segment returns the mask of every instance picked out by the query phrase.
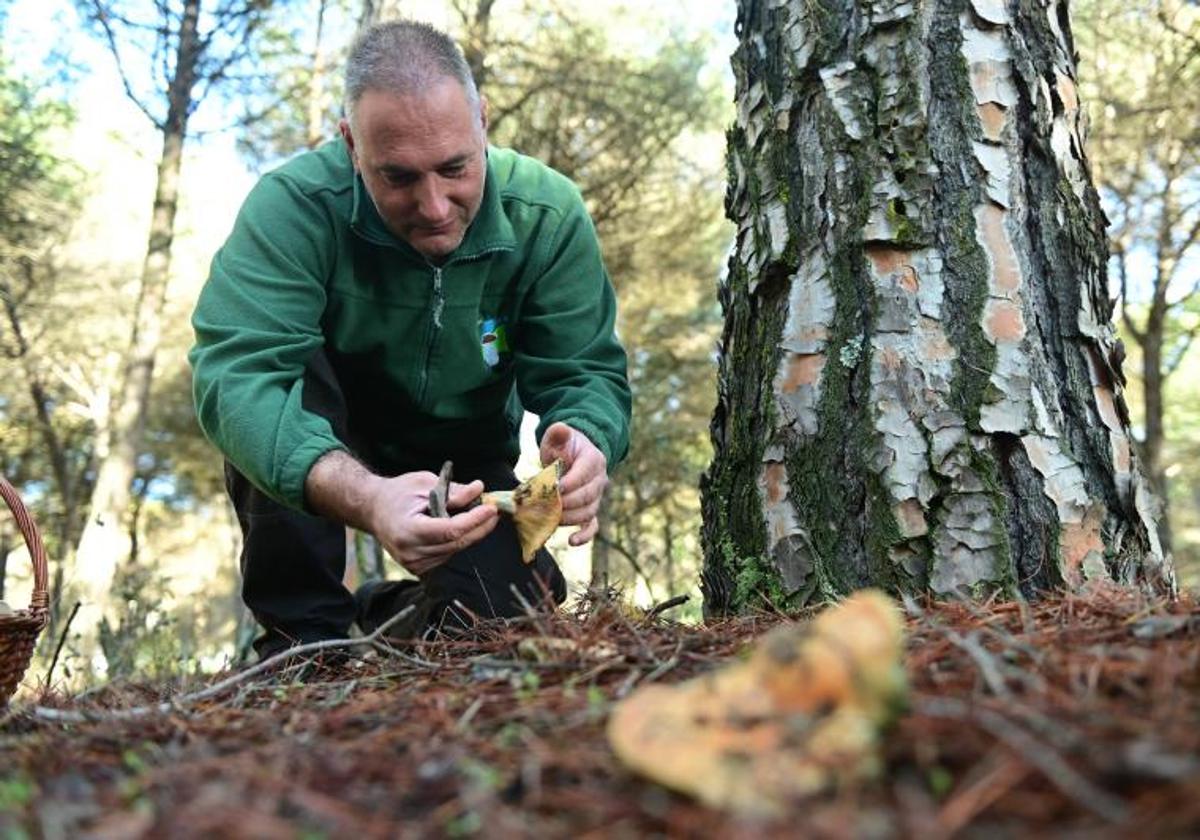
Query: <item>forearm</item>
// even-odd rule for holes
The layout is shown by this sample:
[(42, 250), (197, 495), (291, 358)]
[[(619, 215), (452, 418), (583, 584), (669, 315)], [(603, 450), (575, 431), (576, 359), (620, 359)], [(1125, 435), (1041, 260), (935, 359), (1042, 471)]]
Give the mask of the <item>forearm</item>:
[(373, 532), (374, 511), (386, 480), (373, 473), (345, 450), (333, 450), (320, 457), (312, 466), (305, 480), (305, 497), (309, 508), (319, 515), (367, 532)]

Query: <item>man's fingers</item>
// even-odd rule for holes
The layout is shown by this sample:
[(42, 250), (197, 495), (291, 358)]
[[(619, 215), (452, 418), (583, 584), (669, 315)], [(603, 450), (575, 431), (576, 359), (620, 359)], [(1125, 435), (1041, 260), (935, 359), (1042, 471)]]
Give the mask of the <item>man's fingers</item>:
[(401, 562), (401, 565), (409, 572), (419, 577), (431, 571), (444, 563), (451, 555), (437, 558), (431, 557), (425, 557), (409, 559)]
[(590, 485), (563, 499), (563, 507), (561, 519), (561, 525), (580, 525), (595, 517), (599, 511), (604, 487), (607, 482), (599, 482), (596, 486)]
[(449, 487), (448, 500), (448, 507), (453, 510), (461, 510), (481, 495), (485, 487), (481, 480), (476, 480), (466, 484), (460, 484), (452, 482)]
[(607, 481), (606, 463), (602, 454), (593, 448), (581, 454), (559, 480), (560, 492), (565, 495), (569, 494), (593, 481)]
[[(408, 553), (419, 556), (431, 556), (458, 551), (468, 546), (491, 530), (498, 518), (498, 512), (492, 505), (481, 505), (446, 518), (419, 516), (414, 519), (413, 540)], [(474, 539), (469, 540), (482, 528), (482, 533)]]
[(585, 508), (598, 504), (608, 483), (604, 475), (597, 476), (591, 481), (576, 489), (564, 493), (560, 486), (560, 492), (564, 510), (573, 510)]
[(598, 518), (592, 517), (584, 526), (574, 533), (569, 536), (568, 543), (572, 546), (579, 546), (583, 545), (592, 539), (598, 531)]
[(485, 521), (453, 541), (437, 545), (424, 546), (418, 550), (422, 553), (418, 561), (428, 564), (428, 570), (436, 567), (447, 561), (455, 554), (484, 539), (495, 527), (498, 521), (497, 516)]

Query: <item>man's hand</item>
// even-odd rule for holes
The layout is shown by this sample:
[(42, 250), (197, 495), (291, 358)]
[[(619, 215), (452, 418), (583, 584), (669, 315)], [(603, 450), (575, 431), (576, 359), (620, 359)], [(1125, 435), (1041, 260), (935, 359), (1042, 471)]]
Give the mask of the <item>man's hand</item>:
[[(393, 558), (412, 574), (420, 576), (439, 566), (456, 553), (482, 540), (495, 526), (498, 520), (497, 509), (491, 505), (483, 505), (442, 518), (431, 517), (428, 510), (429, 495), (437, 481), (437, 476), (430, 472), (415, 472), (384, 480), (368, 516), (372, 526), (370, 530)], [(460, 510), (483, 493), (483, 482), (475, 481), (466, 485), (450, 483), (447, 507), (449, 511)]]
[[(311, 507), (317, 512), (374, 535), (393, 558), (411, 573), (420, 576), (439, 566), (456, 553), (482, 540), (496, 525), (499, 514), (493, 505), (483, 505), (443, 518), (430, 517), (428, 510), (429, 494), (438, 477), (430, 472), (413, 472), (390, 478), (376, 476), (345, 452), (334, 451), (317, 460), (306, 479), (306, 496)], [(461, 510), (483, 492), (483, 482), (476, 481), (466, 485), (451, 483), (448, 497), (448, 510)]]
[(563, 505), (562, 524), (583, 526), (568, 538), (571, 546), (583, 545), (594, 537), (598, 529), (597, 514), (603, 492), (608, 482), (605, 456), (585, 435), (561, 421), (551, 425), (544, 434), (539, 453), (543, 465), (547, 465), (557, 458), (563, 459), (565, 470), (559, 482)]

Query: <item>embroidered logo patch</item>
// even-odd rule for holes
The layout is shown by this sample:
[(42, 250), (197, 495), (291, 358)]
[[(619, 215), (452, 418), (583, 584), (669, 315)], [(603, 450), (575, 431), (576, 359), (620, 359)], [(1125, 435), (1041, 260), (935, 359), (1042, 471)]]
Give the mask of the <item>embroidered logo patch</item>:
[(494, 367), (500, 362), (502, 354), (510, 352), (504, 320), (500, 318), (485, 318), (480, 323), (480, 345), (483, 359), (489, 368)]

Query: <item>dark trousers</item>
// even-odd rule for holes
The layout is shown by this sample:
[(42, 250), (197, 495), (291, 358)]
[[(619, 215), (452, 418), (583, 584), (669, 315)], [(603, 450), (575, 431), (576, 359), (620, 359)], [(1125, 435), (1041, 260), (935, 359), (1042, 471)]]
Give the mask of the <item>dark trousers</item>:
[[(345, 530), (343, 524), (287, 508), (262, 493), (229, 463), (225, 464), (226, 485), (242, 531), (243, 600), (266, 632), (254, 644), (261, 657), (290, 645), (345, 636), (354, 620), (367, 630), (381, 623), (381, 612), (415, 602), (426, 627), (469, 624), (472, 618), (511, 617), (523, 614), (527, 605), (542, 606), (566, 600), (566, 582), (551, 555), (543, 547), (528, 566), (522, 562), (514, 525), (504, 514), (495, 529), (482, 541), (452, 556), (447, 562), (421, 577), (418, 582), (397, 581), (359, 601), (343, 585), (346, 549)], [(328, 417), (342, 440), (348, 440), (347, 427), (351, 425), (333, 371), (322, 353), (309, 364), (305, 380), (305, 407)], [(488, 489), (510, 489), (518, 484), (510, 464), (500, 461), (454, 465), (454, 481), (464, 483), (480, 478)], [(429, 466), (435, 471), (441, 460), (433, 456)]]

